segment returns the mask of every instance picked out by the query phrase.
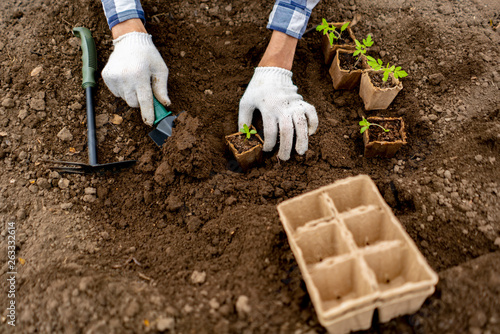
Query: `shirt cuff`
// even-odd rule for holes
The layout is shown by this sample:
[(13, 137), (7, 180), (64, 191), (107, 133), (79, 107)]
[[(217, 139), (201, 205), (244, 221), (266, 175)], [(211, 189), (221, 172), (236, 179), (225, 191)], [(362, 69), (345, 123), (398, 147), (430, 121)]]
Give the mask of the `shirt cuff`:
[(145, 26), (146, 23), (145, 16), (143, 11), (131, 10), (126, 10), (128, 11), (121, 12), (113, 15), (108, 18), (108, 24), (110, 29), (111, 29), (116, 25), (127, 20), (132, 19), (141, 19), (141, 20)]
[(304, 6), (299, 6), (295, 4), (281, 1), (277, 1), (269, 17), (269, 21), (267, 27), (268, 29), (280, 31), (290, 36), (300, 39), (305, 31), (312, 11)]

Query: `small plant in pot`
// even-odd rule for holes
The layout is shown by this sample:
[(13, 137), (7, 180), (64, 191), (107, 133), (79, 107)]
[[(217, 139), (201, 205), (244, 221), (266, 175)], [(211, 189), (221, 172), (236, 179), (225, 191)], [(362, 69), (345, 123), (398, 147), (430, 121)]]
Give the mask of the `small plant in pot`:
[(399, 79), (407, 76), (408, 74), (398, 66), (397, 68), (395, 65), (390, 66), (389, 63), (384, 67), (381, 59), (376, 60), (372, 57), (366, 56), (368, 64), (372, 69), (364, 72), (361, 77), (360, 90), (359, 94), (363, 100), (366, 110), (376, 110), (387, 109), (399, 92), (403, 87)]
[(406, 144), (406, 133), (403, 119), (399, 117), (370, 117), (367, 119), (363, 118), (359, 123), (361, 127), (360, 132), (363, 136), (364, 148), (364, 156), (368, 158), (378, 156), (386, 158), (392, 158), (401, 147), (401, 146)]
[(262, 158), (263, 140), (258, 134), (256, 129), (252, 126), (248, 127), (245, 123), (242, 129), (238, 132), (225, 137), (227, 143), (232, 153), (243, 171), (246, 171), (256, 163), (260, 162)]
[(334, 89), (352, 89), (358, 85), (363, 71), (369, 67), (367, 63), (365, 55), (368, 48), (374, 44), (369, 34), (367, 38), (362, 40), (362, 43), (357, 40), (354, 41), (356, 45), (355, 50), (351, 50), (337, 49), (336, 54), (329, 71), (332, 78)]
[(345, 50), (354, 50), (355, 46), (354, 41), (355, 41), (355, 37), (350, 27), (349, 26), (350, 22), (328, 23), (326, 19), (322, 18), (322, 24), (317, 26), (315, 30), (323, 32), (322, 41), (322, 49), (324, 56), (325, 64), (331, 64), (334, 57), (337, 49), (341, 48)]

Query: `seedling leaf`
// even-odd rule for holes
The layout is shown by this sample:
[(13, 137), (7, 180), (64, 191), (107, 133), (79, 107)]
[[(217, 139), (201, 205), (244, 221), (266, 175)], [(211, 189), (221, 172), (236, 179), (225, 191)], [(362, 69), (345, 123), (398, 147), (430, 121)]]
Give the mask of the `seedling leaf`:
[(322, 20), (322, 24), (317, 26), (316, 29), (318, 31), (324, 31), (324, 34), (326, 34), (329, 27), (328, 23), (324, 17)]
[(399, 71), (395, 71), (394, 76), (395, 74), (395, 78), (398, 78), (396, 79), (406, 77), (408, 75), (407, 72), (403, 71), (405, 70), (401, 70)]
[(342, 32), (348, 28), (346, 27), (348, 27), (350, 22), (346, 22), (341, 28), (341, 32)]
[(366, 46), (366, 47), (370, 47), (372, 46), (374, 42), (371, 37), (371, 35), (368, 35), (365, 41), (365, 38), (363, 41)]
[(250, 130), (248, 126), (245, 124), (243, 124), (243, 128), (240, 129), (240, 132), (244, 133), (246, 135), (246, 139), (250, 139), (250, 138), (252, 134), (256, 134), (258, 132), (254, 129)]
[(387, 129), (386, 129), (380, 125), (375, 123), (371, 123), (366, 119), (363, 116), (362, 119), (359, 123), (360, 126), (362, 126), (360, 130), (360, 132), (361, 134), (365, 132), (369, 127), (373, 125), (376, 126), (380, 127), (384, 132), (388, 132), (391, 130)]
[(383, 81), (385, 82), (389, 79), (389, 74), (392, 73), (396, 79), (405, 77), (408, 75), (403, 69), (402, 71), (400, 66), (391, 65), (393, 66), (390, 66), (389, 62), (384, 68), (383, 63), (384, 62), (380, 59), (375, 60), (375, 59), (369, 56), (366, 56), (368, 65), (374, 70), (377, 71), (383, 69), (384, 71), (383, 77)]
[(388, 70), (384, 71), (383, 80), (385, 83), (388, 79), (390, 71), (386, 71)]
[(360, 126), (368, 126), (371, 124), (363, 117), (361, 121), (359, 123)]

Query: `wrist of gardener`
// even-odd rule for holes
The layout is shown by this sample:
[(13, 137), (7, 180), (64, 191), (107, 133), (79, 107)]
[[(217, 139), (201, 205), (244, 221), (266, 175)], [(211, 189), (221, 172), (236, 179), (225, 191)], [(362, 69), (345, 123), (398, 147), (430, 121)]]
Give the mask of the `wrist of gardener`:
[(121, 36), (128, 33), (133, 32), (140, 32), (147, 33), (146, 29), (145, 29), (144, 25), (140, 19), (130, 19), (123, 22), (116, 24), (111, 30), (112, 35), (113, 39), (116, 39)]
[(292, 66), (298, 39), (281, 32), (277, 31), (273, 31), (270, 41), (261, 61), (258, 66), (261, 67), (278, 67), (286, 69), (291, 70)]

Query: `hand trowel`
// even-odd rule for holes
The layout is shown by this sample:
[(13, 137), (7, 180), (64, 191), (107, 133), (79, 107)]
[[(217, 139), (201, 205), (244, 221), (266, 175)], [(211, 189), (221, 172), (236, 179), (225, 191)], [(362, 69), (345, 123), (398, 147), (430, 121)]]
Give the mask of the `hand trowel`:
[(166, 109), (153, 95), (154, 103), (155, 120), (154, 123), (155, 129), (149, 133), (150, 138), (160, 147), (164, 144), (167, 139), (172, 135), (172, 130), (174, 126), (174, 120), (179, 116), (175, 115), (172, 115), (172, 112), (166, 110)]

